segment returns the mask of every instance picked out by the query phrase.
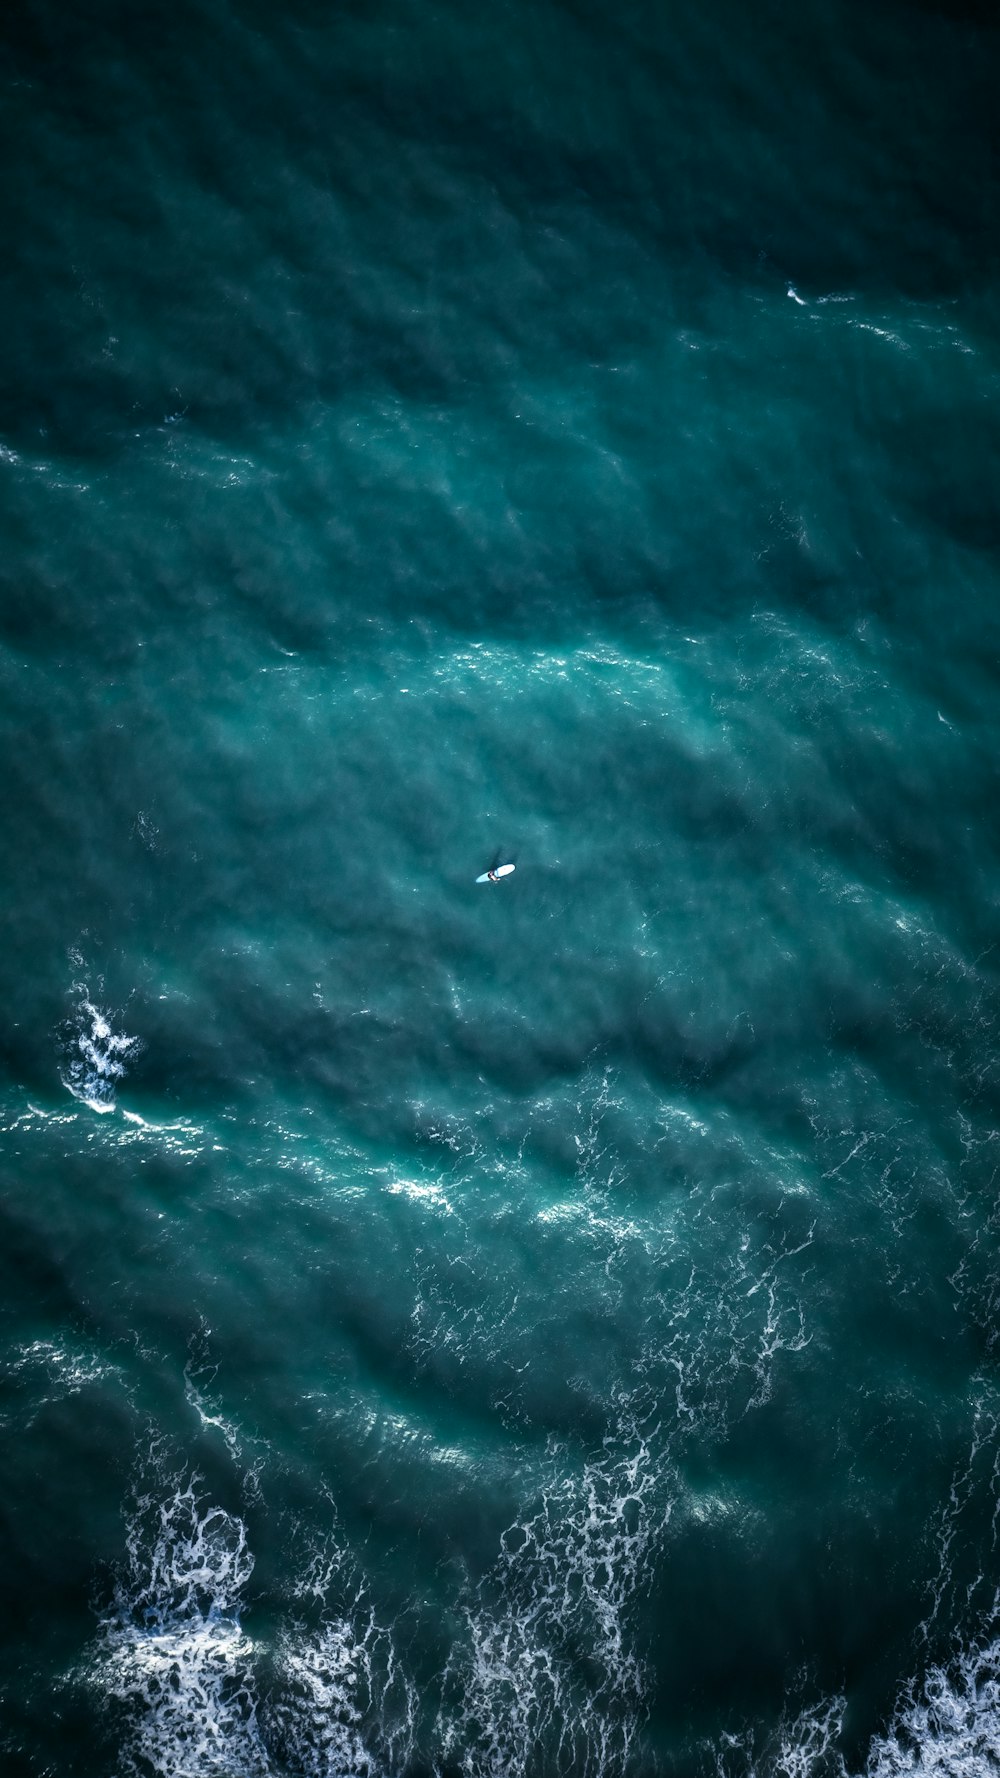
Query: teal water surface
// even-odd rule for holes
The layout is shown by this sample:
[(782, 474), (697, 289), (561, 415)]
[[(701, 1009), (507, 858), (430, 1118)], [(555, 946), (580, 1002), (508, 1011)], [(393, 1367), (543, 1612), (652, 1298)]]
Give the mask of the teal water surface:
[[(998, 939), (1000, 314), (995, 147), (998, 27), (990, 8), (811, 0), (799, 9), (586, 4), (263, 6), (226, 0), (72, 11), (29, 0), (3, 23), (4, 269), (0, 288), (4, 920), (0, 1725), (5, 1773), (66, 1778), (701, 1778), (890, 1778), (909, 1769), (979, 1778), (1000, 1758), (1000, 1512)], [(495, 888), (473, 880), (503, 858), (517, 873)]]

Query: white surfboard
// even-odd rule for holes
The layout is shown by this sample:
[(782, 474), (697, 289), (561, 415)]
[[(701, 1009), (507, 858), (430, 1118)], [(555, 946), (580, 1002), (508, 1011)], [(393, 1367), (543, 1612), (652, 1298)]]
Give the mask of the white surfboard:
[(499, 866), (492, 872), (487, 872), (480, 875), (475, 880), (477, 884), (482, 884), (508, 876), (514, 872), (516, 866), (512, 863)]

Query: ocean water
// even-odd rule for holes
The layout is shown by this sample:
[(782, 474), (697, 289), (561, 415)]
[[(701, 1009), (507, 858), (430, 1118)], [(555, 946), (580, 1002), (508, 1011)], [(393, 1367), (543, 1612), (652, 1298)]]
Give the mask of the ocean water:
[[(1000, 261), (996, 119), (1000, 20), (992, 7), (921, 0), (805, 0), (798, 7), (514, 0), (495, 6), (179, 0), (142, 7), (21, 0), (3, 16), (0, 325), (0, 828), (3, 832), (0, 1749), (15, 1778), (987, 1778), (1000, 1760)], [(501, 858), (518, 869), (496, 888), (473, 880)]]

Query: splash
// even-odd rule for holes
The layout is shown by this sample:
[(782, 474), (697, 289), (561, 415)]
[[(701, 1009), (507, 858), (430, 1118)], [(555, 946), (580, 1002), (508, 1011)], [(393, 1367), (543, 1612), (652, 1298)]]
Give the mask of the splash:
[(73, 1096), (98, 1113), (108, 1113), (115, 1109), (117, 1083), (124, 1077), (127, 1063), (138, 1055), (142, 1047), (141, 1039), (113, 1030), (112, 1015), (92, 1002), (86, 985), (76, 984), (73, 991), (77, 998), (74, 1012), (67, 1024), (64, 1037), (66, 1059), (61, 1075), (62, 1083)]

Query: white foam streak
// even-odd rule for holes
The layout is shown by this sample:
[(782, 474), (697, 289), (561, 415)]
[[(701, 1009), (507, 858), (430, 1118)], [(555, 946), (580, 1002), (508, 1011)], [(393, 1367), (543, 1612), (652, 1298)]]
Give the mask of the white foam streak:
[(38, 1340), (14, 1349), (7, 1366), (7, 1376), (30, 1392), (31, 1407), (22, 1425), (31, 1425), (38, 1412), (48, 1403), (78, 1395), (85, 1390), (112, 1380), (122, 1382), (118, 1368), (97, 1353), (93, 1348), (76, 1347), (54, 1340)]
[(405, 1197), (416, 1203), (450, 1216), (455, 1214), (454, 1209), (438, 1182), (424, 1182), (402, 1179), (389, 1184), (385, 1189), (389, 1195)]
[[(311, 1778), (379, 1778), (402, 1769), (411, 1751), (417, 1710), (416, 1690), (399, 1668), (390, 1634), (378, 1625), (372, 1607), (366, 1607), (360, 1588), (349, 1613), (326, 1620), (318, 1631), (308, 1632), (298, 1626), (281, 1637), (276, 1664), (280, 1683), (268, 1722), (280, 1747), (284, 1767)], [(376, 1752), (368, 1740), (380, 1745)]]
[[(609, 1440), (603, 1457), (585, 1466), (582, 1478), (559, 1476), (560, 1453), (553, 1449), (553, 1477), (533, 1514), (511, 1524), (503, 1535), (501, 1558), (465, 1611), (466, 1638), (453, 1649), (445, 1678), (446, 1703), (439, 1725), (444, 1753), (463, 1760), (463, 1769), (486, 1778), (516, 1778), (537, 1768), (600, 1778), (624, 1771), (642, 1718), (644, 1673), (629, 1641), (627, 1618), (653, 1531), (652, 1496), (657, 1478), (649, 1443), (632, 1431), (630, 1449)], [(581, 1659), (588, 1666), (587, 1678), (581, 1678)]]
[(198, 1417), (203, 1427), (219, 1431), (234, 1462), (238, 1465), (241, 1457), (241, 1443), (238, 1429), (234, 1423), (223, 1415), (208, 1398), (207, 1389), (217, 1376), (218, 1366), (211, 1363), (207, 1355), (207, 1342), (209, 1330), (203, 1325), (200, 1334), (192, 1339), (189, 1358), (184, 1368), (184, 1388), (186, 1398)]
[(801, 1711), (791, 1722), (782, 1722), (773, 1757), (766, 1762), (777, 1778), (846, 1778), (844, 1763), (837, 1743), (842, 1730), (846, 1704), (845, 1696), (837, 1694)]

